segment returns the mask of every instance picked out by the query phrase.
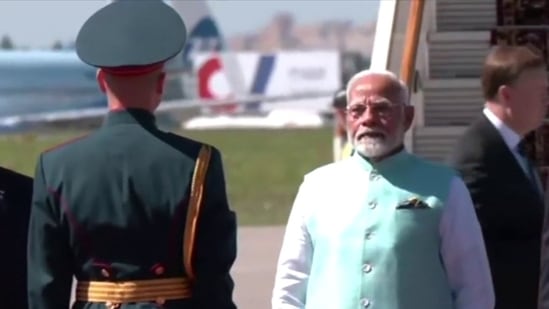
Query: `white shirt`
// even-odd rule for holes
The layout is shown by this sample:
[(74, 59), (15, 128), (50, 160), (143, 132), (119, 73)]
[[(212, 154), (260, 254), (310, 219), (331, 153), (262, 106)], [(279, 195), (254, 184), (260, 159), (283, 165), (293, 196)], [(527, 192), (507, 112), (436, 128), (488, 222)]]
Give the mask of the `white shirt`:
[(514, 131), (508, 126), (504, 123), (492, 112), (488, 108), (484, 108), (483, 111), (484, 114), (490, 122), (496, 129), (502, 138), (504, 142), (509, 149), (512, 153), (527, 175), (528, 175), (528, 168), (522, 156), (518, 151), (517, 147), (520, 142), (522, 137)]
[[(490, 270), (480, 226), (475, 213), (470, 195), (463, 181), (456, 176), (451, 182), (449, 194), (441, 218), (439, 231), (441, 242), (440, 254), (447, 273), (447, 277), (454, 296), (455, 309), (493, 309), (495, 305), (495, 300)], [(318, 195), (304, 189), (302, 184), (292, 208), (279, 257), (272, 299), (272, 309), (300, 309), (305, 307), (305, 297), (314, 248), (305, 221), (306, 215), (314, 211), (315, 206), (319, 205), (323, 202), (315, 199)]]
[(543, 192), (542, 188), (541, 181), (536, 173), (532, 173), (530, 170), (530, 164), (518, 151), (517, 145), (521, 142), (522, 137), (499, 119), (494, 113), (487, 108), (484, 108), (483, 111), (484, 114), (491, 123), (496, 129), (511, 152), (528, 178), (534, 177), (533, 181), (538, 187), (539, 192)]

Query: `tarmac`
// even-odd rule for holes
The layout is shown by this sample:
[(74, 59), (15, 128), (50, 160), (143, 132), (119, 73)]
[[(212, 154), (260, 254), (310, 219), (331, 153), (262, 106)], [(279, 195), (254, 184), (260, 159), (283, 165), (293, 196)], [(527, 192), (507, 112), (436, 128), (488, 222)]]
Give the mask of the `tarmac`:
[(239, 231), (239, 241), (238, 256), (233, 271), (233, 277), (235, 280), (235, 301), (239, 309), (266, 309), (271, 308), (270, 302), (276, 269), (276, 265), (284, 231), (285, 226), (278, 226), (274, 227), (255, 227), (241, 228)]
[(272, 227), (241, 227), (238, 231), (238, 252), (237, 259), (233, 268), (232, 273), (235, 284), (234, 299), (239, 309), (266, 309), (271, 308), (270, 300), (274, 281), (274, 277), (278, 255), (281, 244), (284, 231), (284, 226), (274, 226)]

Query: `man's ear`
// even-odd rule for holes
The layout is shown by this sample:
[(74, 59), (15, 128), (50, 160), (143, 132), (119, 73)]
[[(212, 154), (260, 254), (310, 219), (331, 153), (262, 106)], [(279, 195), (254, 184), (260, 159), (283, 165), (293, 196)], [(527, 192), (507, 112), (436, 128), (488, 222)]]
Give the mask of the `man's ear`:
[(499, 102), (504, 104), (510, 101), (511, 97), (512, 93), (511, 95), (512, 90), (510, 86), (504, 85), (503, 85), (499, 87), (496, 95)]
[(100, 89), (103, 93), (106, 93), (106, 87), (105, 82), (106, 84), (105, 78), (105, 74), (103, 70), (99, 69), (98, 69), (96, 73), (96, 79)]
[(403, 108), (404, 117), (404, 127), (405, 131), (408, 131), (410, 128), (412, 126), (415, 114), (415, 109), (413, 106), (409, 105), (408, 105)]
[(161, 72), (158, 77), (156, 86), (156, 90), (157, 94), (162, 95), (164, 91), (165, 84), (166, 74), (165, 72)]

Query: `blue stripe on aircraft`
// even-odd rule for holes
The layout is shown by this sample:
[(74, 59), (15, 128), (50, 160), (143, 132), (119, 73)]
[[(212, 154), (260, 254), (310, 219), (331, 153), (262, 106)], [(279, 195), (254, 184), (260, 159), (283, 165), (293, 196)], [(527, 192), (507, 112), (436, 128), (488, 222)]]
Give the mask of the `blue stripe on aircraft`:
[[(252, 87), (250, 92), (253, 94), (265, 94), (274, 67), (275, 61), (275, 55), (265, 55), (260, 57), (259, 63), (255, 74)], [(251, 111), (257, 111), (259, 108), (261, 102), (257, 101), (246, 105), (246, 110)]]

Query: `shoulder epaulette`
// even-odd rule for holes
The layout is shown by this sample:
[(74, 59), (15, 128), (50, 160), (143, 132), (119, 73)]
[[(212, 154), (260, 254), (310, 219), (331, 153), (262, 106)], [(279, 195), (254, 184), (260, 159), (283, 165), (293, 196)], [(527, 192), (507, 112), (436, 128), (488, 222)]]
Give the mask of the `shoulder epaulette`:
[(68, 145), (73, 143), (86, 137), (90, 134), (88, 133), (80, 136), (78, 136), (73, 138), (56, 145), (53, 146), (43, 151), (43, 153), (51, 152), (52, 151)]

